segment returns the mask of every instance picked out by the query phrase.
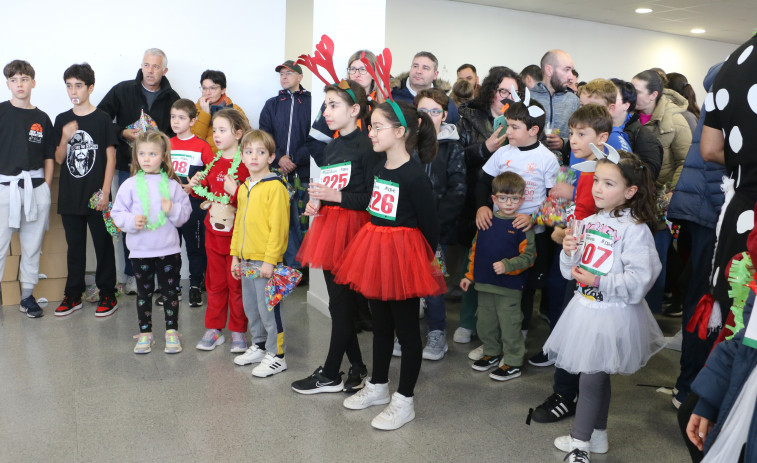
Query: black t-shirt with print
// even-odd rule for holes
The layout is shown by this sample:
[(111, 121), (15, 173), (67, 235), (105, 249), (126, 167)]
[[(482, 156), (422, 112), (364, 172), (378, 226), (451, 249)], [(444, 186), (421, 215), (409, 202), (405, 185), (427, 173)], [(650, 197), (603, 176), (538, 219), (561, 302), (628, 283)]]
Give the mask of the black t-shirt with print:
[(61, 139), (63, 127), (71, 121), (76, 120), (79, 127), (68, 142), (66, 158), (61, 167), (58, 209), (58, 213), (63, 214), (85, 215), (94, 211), (87, 206), (93, 194), (102, 188), (107, 162), (106, 147), (118, 145), (117, 133), (110, 117), (103, 110), (97, 109), (90, 114), (83, 116), (76, 116), (72, 109), (58, 115), (55, 120), (55, 133), (57, 140)]
[[(10, 101), (0, 102), (0, 175), (15, 176), (22, 172), (43, 168), (45, 159), (54, 159), (54, 152), (58, 142), (54, 132), (53, 125), (47, 114), (37, 108), (31, 109), (24, 109), (13, 106)], [(43, 183), (45, 179), (32, 179), (35, 187)], [(19, 182), (20, 186), (24, 182)]]

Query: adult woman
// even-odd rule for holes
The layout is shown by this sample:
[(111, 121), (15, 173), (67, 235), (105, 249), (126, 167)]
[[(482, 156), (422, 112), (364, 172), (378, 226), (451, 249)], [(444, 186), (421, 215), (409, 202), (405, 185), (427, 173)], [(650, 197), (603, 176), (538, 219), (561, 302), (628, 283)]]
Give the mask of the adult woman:
[(201, 83), (202, 96), (197, 101), (196, 105), (198, 112), (197, 120), (191, 129), (192, 133), (206, 141), (211, 147), (214, 153), (217, 151), (213, 138), (213, 134), (211, 122), (211, 118), (218, 110), (230, 107), (237, 110), (247, 119), (244, 111), (229, 98), (226, 94), (226, 77), (223, 72), (214, 70), (206, 70), (201, 75), (200, 83)]
[[(688, 123), (681, 113), (687, 109), (688, 101), (675, 91), (663, 88), (662, 78), (653, 70), (646, 70), (633, 77), (632, 82), (637, 92), (636, 108), (642, 124), (651, 127), (663, 147), (663, 159), (661, 169), (656, 184), (658, 195), (662, 194), (667, 184), (671, 192), (679, 177), (692, 140), (692, 133)], [(660, 219), (655, 236), (655, 241), (660, 260), (663, 266), (662, 270), (655, 284), (646, 297), (649, 306), (653, 313), (661, 312), (664, 289), (668, 248), (672, 242), (672, 236), (664, 222)], [(668, 193), (666, 198), (668, 202), (673, 193)]]
[[(503, 108), (502, 100), (511, 98), (510, 92), (513, 87), (517, 92), (522, 87), (520, 78), (516, 72), (504, 66), (495, 66), (490, 69), (480, 88), (476, 98), (462, 105), (459, 109), (461, 118), (456, 125), (460, 136), (460, 143), (464, 146), (467, 172), (467, 197), (459, 221), (460, 225), (458, 234), (459, 242), (465, 249), (469, 249), (476, 231), (475, 220), (476, 205), (475, 196), (475, 189), (481, 175), (481, 168), (490, 157), (504, 142), (506, 138), (504, 129), (499, 129), (495, 132), (493, 126), (494, 118), (500, 116)], [(455, 332), (453, 340), (459, 343), (468, 343), (475, 328), (475, 312), (477, 304), (475, 291), (468, 290), (463, 296), (463, 303), (461, 309), (460, 326)]]
[(688, 123), (693, 135), (695, 130), (700, 113), (700, 108), (697, 103), (696, 98), (696, 94), (693, 88), (689, 83), (687, 78), (683, 75), (679, 73), (669, 73), (667, 76), (668, 82), (667, 80), (666, 88), (676, 91), (680, 95), (684, 97), (688, 102), (688, 107), (682, 114)]

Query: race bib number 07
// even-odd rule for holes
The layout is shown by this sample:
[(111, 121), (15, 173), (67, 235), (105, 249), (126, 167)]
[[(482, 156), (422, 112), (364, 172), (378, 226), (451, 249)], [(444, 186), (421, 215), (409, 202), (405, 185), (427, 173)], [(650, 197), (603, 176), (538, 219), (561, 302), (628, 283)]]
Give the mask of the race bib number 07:
[(611, 269), (614, 261), (613, 254), (613, 236), (593, 230), (586, 230), (584, 235), (583, 252), (580, 263), (580, 267), (596, 275), (606, 275)]
[(389, 220), (396, 220), (397, 205), (399, 196), (399, 185), (393, 182), (374, 177), (374, 185), (367, 211), (372, 215)]
[(321, 167), (321, 174), (320, 183), (324, 184), (326, 187), (340, 191), (349, 184), (351, 173), (351, 162), (347, 162)]

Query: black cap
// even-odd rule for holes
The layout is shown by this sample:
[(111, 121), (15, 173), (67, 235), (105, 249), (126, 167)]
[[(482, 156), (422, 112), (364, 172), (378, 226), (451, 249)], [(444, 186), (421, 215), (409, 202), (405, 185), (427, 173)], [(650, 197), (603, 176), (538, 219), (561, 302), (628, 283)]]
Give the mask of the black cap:
[(284, 64), (279, 65), (275, 68), (275, 72), (280, 72), (282, 68), (285, 68), (291, 71), (295, 72), (299, 74), (302, 74), (302, 68), (292, 60), (288, 60), (283, 63)]

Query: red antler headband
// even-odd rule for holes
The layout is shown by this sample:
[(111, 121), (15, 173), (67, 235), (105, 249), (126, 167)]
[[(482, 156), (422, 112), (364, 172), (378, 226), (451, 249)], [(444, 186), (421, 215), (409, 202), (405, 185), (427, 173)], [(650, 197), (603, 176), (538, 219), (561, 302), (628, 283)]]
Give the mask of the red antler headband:
[[(307, 68), (317, 77), (327, 85), (332, 85), (346, 91), (354, 101), (358, 103), (354, 93), (346, 82), (342, 84), (336, 73), (333, 61), (334, 44), (332, 39), (326, 35), (322, 35), (321, 40), (316, 46), (316, 50), (312, 56), (305, 54), (299, 56), (296, 64), (301, 64)], [(319, 66), (328, 72), (333, 80), (333, 83), (326, 80), (318, 71)]]
[(393, 101), (390, 88), (390, 80), (392, 60), (391, 52), (388, 48), (384, 48), (383, 52), (376, 57), (376, 64), (377, 70), (373, 68), (369, 60), (363, 55), (361, 61), (366, 67), (367, 72), (370, 74), (386, 101), (392, 108), (402, 126), (406, 129), (408, 128), (407, 123), (403, 114), (397, 103)]

